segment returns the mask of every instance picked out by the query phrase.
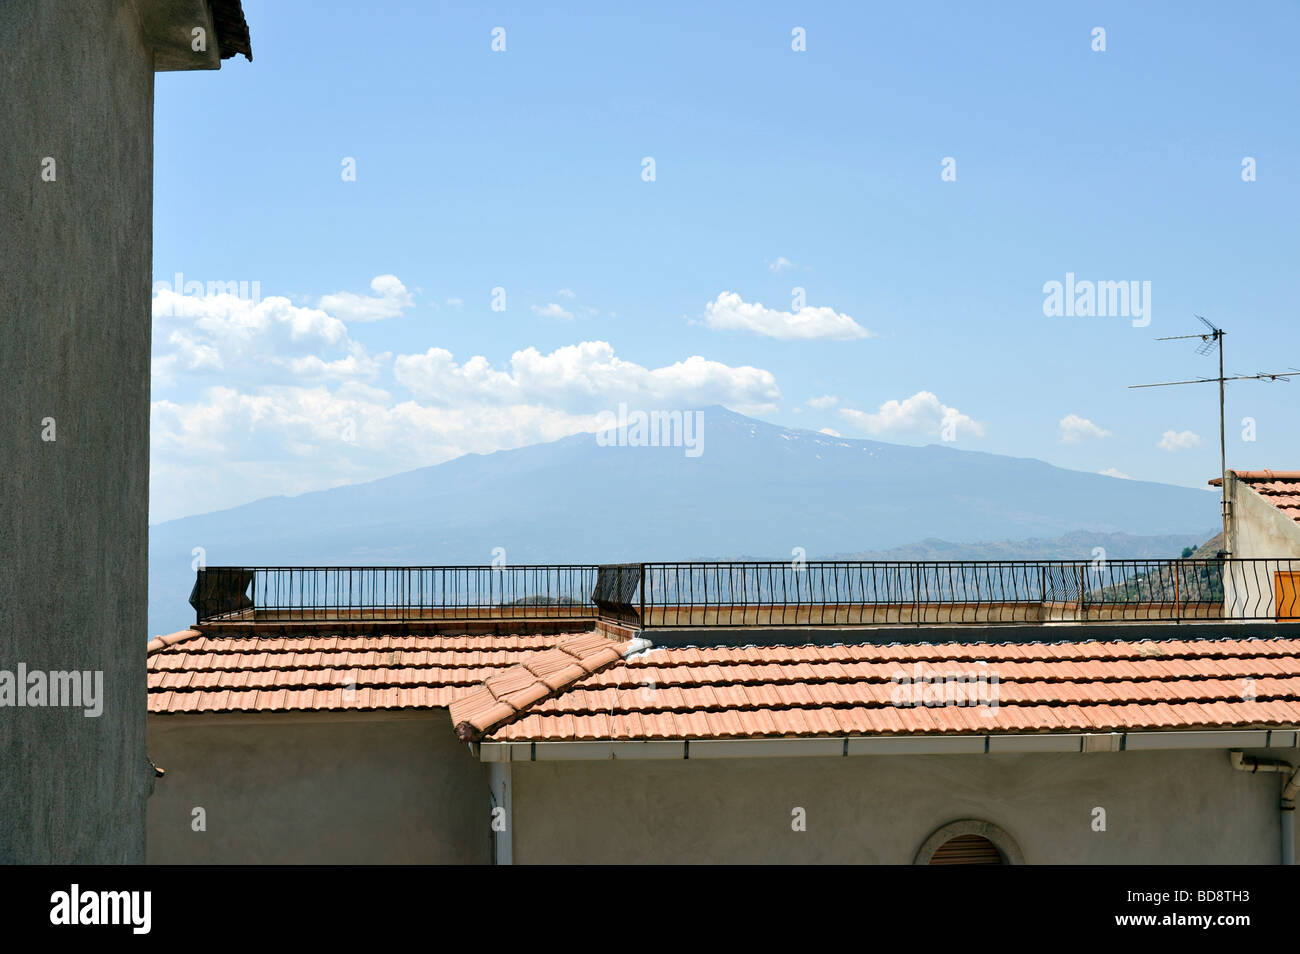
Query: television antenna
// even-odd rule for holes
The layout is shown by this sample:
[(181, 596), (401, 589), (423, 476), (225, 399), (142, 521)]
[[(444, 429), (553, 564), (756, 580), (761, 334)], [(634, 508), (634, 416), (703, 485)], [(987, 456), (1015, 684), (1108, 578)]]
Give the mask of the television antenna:
[(1205, 383), (1217, 383), (1219, 388), (1219, 424), (1222, 498), (1221, 505), (1223, 528), (1223, 555), (1230, 556), (1229, 545), (1230, 502), (1228, 496), (1228, 486), (1226, 461), (1225, 412), (1225, 382), (1237, 380), (1285, 381), (1292, 376), (1300, 375), (1300, 370), (1293, 368), (1285, 372), (1262, 372), (1251, 375), (1224, 376), (1223, 341), (1226, 332), (1199, 315), (1194, 315), (1207, 328), (1205, 332), (1186, 335), (1159, 337), (1156, 341), (1165, 341), (1199, 339), (1201, 343), (1196, 347), (1196, 354), (1204, 356), (1217, 349), (1219, 372), (1217, 377), (1148, 384), (1134, 385), (1129, 389), (1171, 386)]

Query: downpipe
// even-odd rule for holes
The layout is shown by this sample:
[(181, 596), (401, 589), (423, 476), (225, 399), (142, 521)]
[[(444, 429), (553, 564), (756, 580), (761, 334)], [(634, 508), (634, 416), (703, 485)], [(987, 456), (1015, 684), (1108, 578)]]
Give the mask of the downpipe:
[(1239, 750), (1231, 750), (1228, 755), (1234, 769), (1251, 773), (1278, 773), (1282, 775), (1282, 790), (1279, 804), (1281, 837), (1281, 865), (1295, 865), (1295, 801), (1300, 784), (1300, 767), (1296, 767), (1285, 761), (1261, 759), (1246, 756)]

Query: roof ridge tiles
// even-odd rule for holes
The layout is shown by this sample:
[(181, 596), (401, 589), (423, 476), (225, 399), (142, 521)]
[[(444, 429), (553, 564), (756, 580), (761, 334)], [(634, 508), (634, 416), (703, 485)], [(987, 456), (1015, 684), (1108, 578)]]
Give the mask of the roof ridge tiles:
[(456, 735), (463, 741), (477, 741), (487, 731), (512, 721), (530, 707), (569, 688), (578, 680), (622, 659), (624, 651), (631, 651), (634, 645), (628, 641), (612, 639), (600, 633), (585, 633), (561, 641), (552, 648), (535, 653), (519, 663), (489, 677), (476, 689), (453, 700), (449, 708)]

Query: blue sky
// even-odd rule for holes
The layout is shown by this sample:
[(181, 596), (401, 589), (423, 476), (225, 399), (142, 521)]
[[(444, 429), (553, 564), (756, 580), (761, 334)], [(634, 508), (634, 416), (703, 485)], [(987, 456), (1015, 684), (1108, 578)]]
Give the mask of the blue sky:
[[(1130, 391), (1127, 384), (1212, 375), (1213, 361), (1155, 336), (1197, 331), (1196, 312), (1226, 326), (1229, 373), (1299, 367), (1300, 138), (1293, 47), (1300, 7), (1267, 3), (1244, 12), (1219, 4), (793, 4), (487, 5), (244, 2), (256, 60), (228, 59), (220, 72), (157, 74), (154, 280), (258, 282), (261, 301), (156, 290), (152, 518), (159, 520), (373, 477), (583, 430), (621, 401), (645, 409), (719, 403), (773, 422), (901, 443), (938, 443), (947, 420), (959, 447), (1037, 458), (1070, 468), (1199, 486), (1219, 468), (1214, 386)], [(1228, 466), (1296, 468), (1298, 382), (1229, 385)], [(1046, 317), (1044, 283), (1077, 280), (1150, 282), (1150, 326), (1122, 317)], [(1242, 441), (1242, 417), (1255, 419), (1256, 440)], [(492, 51), (493, 28), (505, 29), (505, 51)], [(805, 30), (806, 50), (792, 50), (793, 29)], [(355, 159), (356, 181), (343, 181), (344, 159)], [(493, 310), (493, 288), (505, 289), (505, 311)], [(1254, 159), (1255, 181), (1242, 181), (1244, 158)], [(1094, 50), (1094, 27), (1105, 28), (1105, 52)], [(947, 157), (955, 160), (955, 182), (940, 177)]]

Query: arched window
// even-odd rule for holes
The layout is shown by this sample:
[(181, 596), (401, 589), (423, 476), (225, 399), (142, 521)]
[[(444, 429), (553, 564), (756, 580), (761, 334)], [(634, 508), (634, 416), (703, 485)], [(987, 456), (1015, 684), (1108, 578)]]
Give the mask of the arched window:
[(1024, 864), (1024, 858), (1018, 846), (1008, 833), (992, 823), (971, 819), (965, 819), (944, 825), (928, 837), (918, 852), (914, 863), (920, 865), (977, 865)]

